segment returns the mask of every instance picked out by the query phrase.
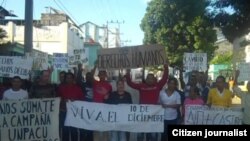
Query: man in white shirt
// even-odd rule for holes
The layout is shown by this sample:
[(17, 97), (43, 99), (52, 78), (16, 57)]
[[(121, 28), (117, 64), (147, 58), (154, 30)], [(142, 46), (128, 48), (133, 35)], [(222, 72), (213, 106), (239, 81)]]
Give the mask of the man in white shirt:
[(236, 94), (240, 99), (241, 97), (241, 105), (243, 109), (243, 117), (242, 121), (244, 125), (250, 125), (250, 81), (248, 81), (247, 86), (247, 91), (242, 91), (238, 86), (238, 78), (240, 74), (240, 71), (236, 71), (235, 78), (234, 82), (235, 82), (233, 89), (235, 95)]
[(28, 99), (28, 92), (22, 89), (21, 88), (22, 84), (22, 80), (19, 76), (15, 76), (12, 78), (11, 85), (12, 83), (12, 87), (4, 92), (3, 96), (3, 100), (15, 100)]

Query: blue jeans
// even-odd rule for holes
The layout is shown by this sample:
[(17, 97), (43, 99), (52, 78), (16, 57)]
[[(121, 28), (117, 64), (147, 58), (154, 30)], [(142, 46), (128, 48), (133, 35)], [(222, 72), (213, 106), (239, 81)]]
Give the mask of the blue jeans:
[(126, 137), (126, 132), (118, 131), (111, 131), (110, 133), (111, 141), (126, 141), (127, 140)]
[(158, 139), (158, 134), (156, 133), (139, 133), (137, 136), (137, 141), (144, 141), (144, 137), (146, 134), (146, 141), (157, 141)]
[(64, 122), (66, 117), (66, 112), (60, 111), (59, 117), (60, 119), (59, 118), (60, 123), (59, 125), (62, 131), (61, 137), (62, 141), (78, 141), (78, 129), (73, 127), (64, 126)]
[(93, 141), (94, 139), (93, 135), (93, 131), (89, 130), (81, 129), (79, 129), (80, 135), (80, 141)]
[(177, 124), (178, 120), (176, 119), (172, 120), (164, 120), (164, 131), (161, 136), (161, 141), (168, 141), (168, 133), (167, 135), (168, 131), (168, 125), (172, 125)]

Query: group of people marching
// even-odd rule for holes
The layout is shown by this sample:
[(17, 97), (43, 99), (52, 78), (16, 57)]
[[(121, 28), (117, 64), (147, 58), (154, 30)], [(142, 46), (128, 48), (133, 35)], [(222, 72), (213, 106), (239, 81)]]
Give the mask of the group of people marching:
[(103, 132), (93, 131), (64, 126), (64, 121), (67, 113), (66, 104), (67, 101), (81, 100), (91, 102), (113, 104), (131, 104), (133, 100), (131, 95), (125, 88), (125, 84), (139, 91), (139, 104), (146, 104), (161, 105), (164, 109), (164, 131), (160, 137), (158, 133), (137, 133), (137, 141), (144, 141), (144, 137), (148, 141), (157, 141), (161, 136), (161, 141), (167, 141), (167, 129), (169, 124), (183, 124), (183, 119), (185, 115), (185, 105), (201, 105), (229, 107), (232, 105), (232, 98), (236, 93), (242, 100), (242, 106), (244, 109), (243, 124), (250, 124), (250, 97), (250, 83), (248, 83), (247, 87), (249, 91), (244, 94), (237, 86), (237, 79), (239, 75), (239, 71), (236, 73), (234, 82), (233, 92), (227, 88), (226, 81), (223, 76), (218, 76), (214, 86), (208, 85), (206, 73), (200, 72), (193, 72), (189, 79), (189, 81), (182, 91), (178, 89), (178, 83), (177, 79), (173, 77), (169, 77), (168, 64), (164, 64), (164, 72), (160, 81), (158, 81), (154, 74), (149, 73), (146, 77), (145, 81), (138, 83), (132, 82), (130, 71), (128, 70), (125, 76), (119, 79), (116, 84), (116, 88), (112, 88), (111, 84), (106, 80), (107, 74), (105, 70), (99, 70), (98, 74), (99, 80), (95, 80), (94, 75), (96, 70), (96, 66), (91, 72), (87, 72), (84, 78), (81, 64), (74, 69), (74, 73), (61, 71), (60, 74), (60, 84), (56, 85), (50, 83), (51, 70), (47, 70), (41, 71), (39, 79), (32, 83), (30, 87), (26, 87), (26, 90), (22, 89), (22, 79), (17, 76), (13, 77), (11, 81), (11, 87), (3, 92), (2, 100), (17, 100), (31, 98), (47, 98), (60, 97), (61, 100), (59, 120), (61, 137), (62, 141), (94, 141), (129, 141), (130, 132), (121, 132), (117, 131), (107, 132)]

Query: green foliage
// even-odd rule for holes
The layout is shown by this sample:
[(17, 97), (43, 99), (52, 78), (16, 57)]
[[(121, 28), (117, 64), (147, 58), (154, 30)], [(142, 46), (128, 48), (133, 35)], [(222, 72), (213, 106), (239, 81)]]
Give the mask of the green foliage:
[(219, 53), (216, 55), (215, 56), (210, 62), (210, 64), (224, 64), (231, 65), (232, 64), (233, 54), (232, 52), (228, 52), (221, 54)]
[(218, 1), (210, 0), (210, 6), (214, 9), (216, 9), (211, 12), (210, 19), (215, 23), (213, 24), (221, 28), (223, 33), (227, 39), (231, 42), (233, 42), (235, 38), (237, 38), (249, 33), (250, 31), (250, 5), (249, 0), (222, 0)]
[(213, 53), (216, 48), (213, 43), (217, 40), (216, 33), (211, 24), (206, 16), (206, 8), (209, 4), (204, 0), (167, 0), (152, 0), (147, 7), (147, 11), (143, 18), (141, 23), (141, 27), (144, 32), (144, 44), (160, 44), (166, 47), (166, 51), (169, 61), (173, 66), (177, 66), (182, 67), (183, 59), (183, 54), (186, 52), (204, 52), (208, 54), (209, 59), (211, 59)]

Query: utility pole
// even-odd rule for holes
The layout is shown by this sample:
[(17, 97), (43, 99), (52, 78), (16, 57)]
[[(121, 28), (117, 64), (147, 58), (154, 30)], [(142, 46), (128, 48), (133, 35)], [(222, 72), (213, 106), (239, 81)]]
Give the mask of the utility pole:
[[(118, 27), (115, 33), (116, 37), (115, 42), (116, 40), (116, 45), (114, 46), (119, 47), (121, 46), (120, 35), (121, 34), (120, 31), (120, 25), (125, 23), (123, 22), (125, 21), (117, 21), (119, 20), (115, 21), (111, 20), (112, 21), (107, 21), (107, 27), (106, 25), (107, 29), (106, 38), (107, 36), (106, 40), (107, 38), (106, 42), (107, 40), (106, 44), (107, 42), (107, 48), (109, 48), (109, 32), (113, 33), (110, 31), (109, 30), (109, 24), (117, 24), (118, 26)], [(118, 80), (121, 75), (122, 73), (122, 68), (121, 68), (118, 70)], [(112, 75), (113, 74), (117, 72), (117, 71), (113, 71)]]
[(121, 40), (121, 46), (127, 46), (127, 43), (131, 42), (131, 40)]
[[(107, 38), (107, 49), (109, 46), (109, 31), (110, 33), (109, 28), (109, 24), (117, 24), (118, 26), (118, 30), (116, 34), (116, 42), (119, 42), (117, 41), (119, 36), (119, 41), (120, 39), (120, 33), (121, 35), (120, 30), (120, 25), (125, 23), (125, 21), (117, 21), (119, 20), (115, 21), (111, 20), (112, 21), (107, 21), (107, 34), (106, 32), (107, 36), (106, 34)], [(120, 47), (120, 42), (119, 45), (118, 47)]]
[(109, 48), (109, 25), (108, 27), (109, 22), (107, 20), (106, 31), (106, 43), (107, 47), (105, 48)]
[(33, 0), (25, 0), (25, 25), (24, 42), (24, 49), (25, 53), (31, 53), (33, 46)]

